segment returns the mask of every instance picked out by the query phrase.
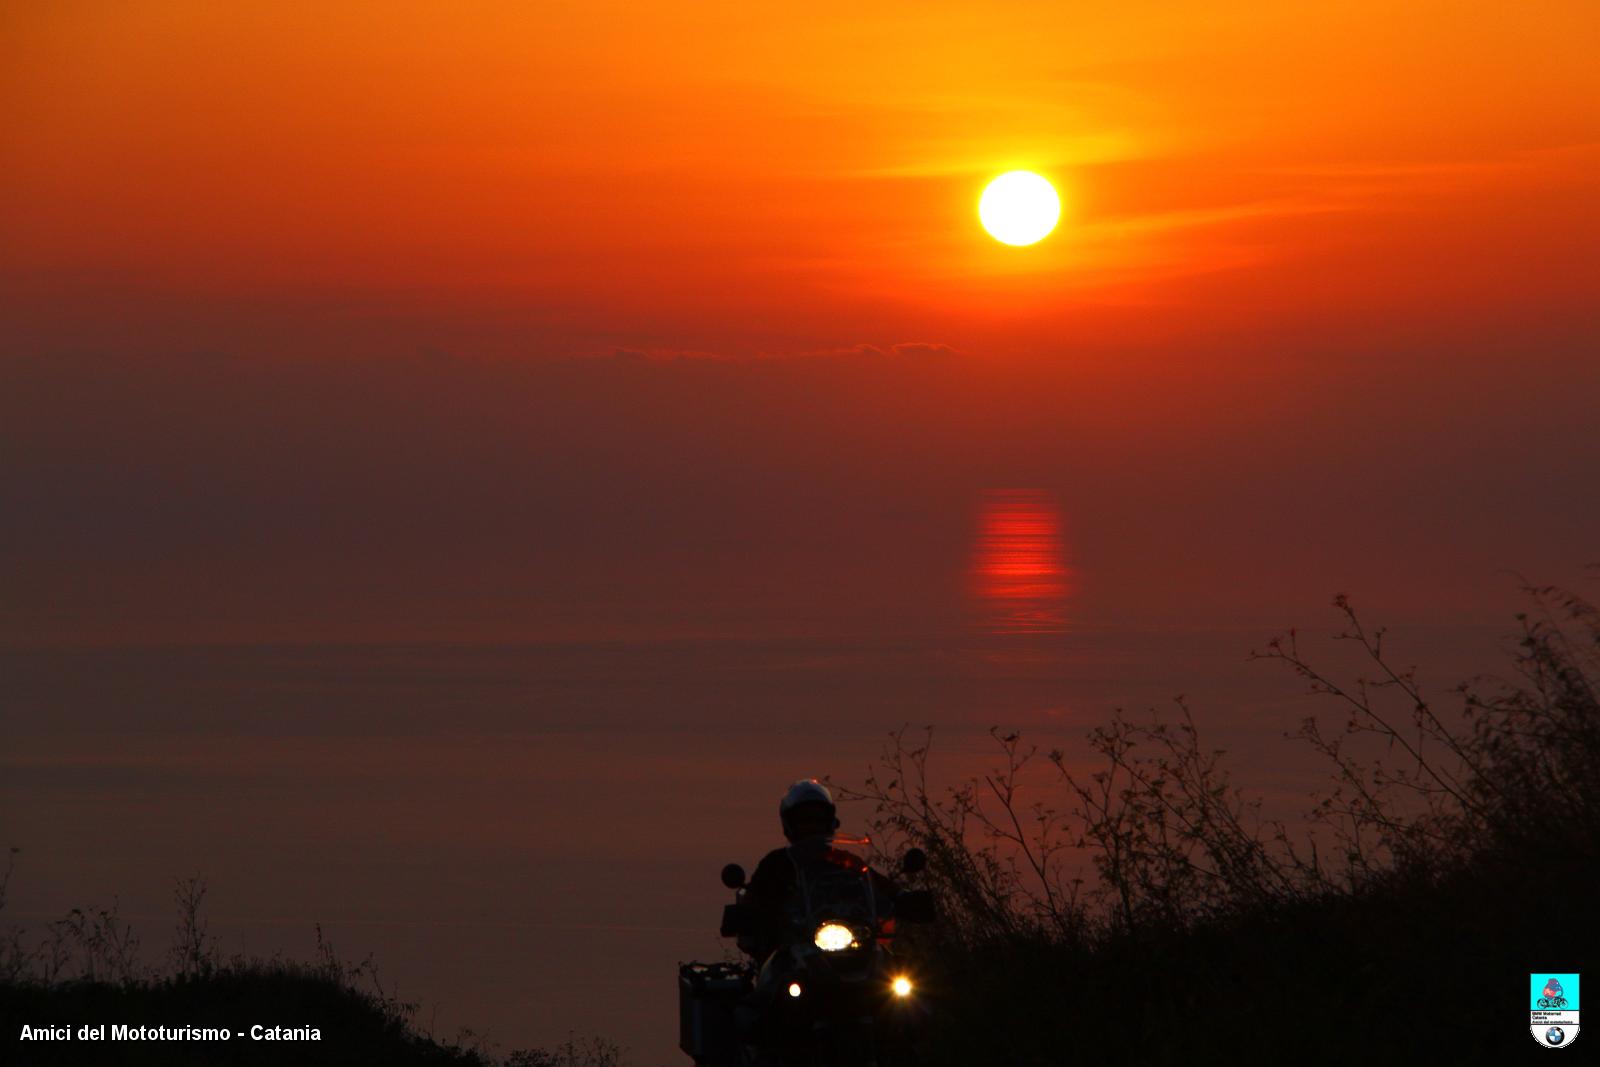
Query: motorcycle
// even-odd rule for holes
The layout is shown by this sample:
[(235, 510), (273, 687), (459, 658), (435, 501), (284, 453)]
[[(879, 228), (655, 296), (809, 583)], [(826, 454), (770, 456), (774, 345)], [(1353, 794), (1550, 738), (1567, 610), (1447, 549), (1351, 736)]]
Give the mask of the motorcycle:
[[(928, 1011), (912, 973), (894, 959), (895, 924), (933, 922), (935, 915), (933, 896), (926, 890), (895, 891), (886, 879), (842, 846), (870, 844), (867, 840), (836, 837), (828, 841), (792, 846), (787, 850), (795, 871), (794, 887), (779, 916), (764, 912), (745, 900), (747, 884), (743, 868), (731, 863), (722, 870), (722, 883), (736, 894), (734, 903), (725, 906), (719, 933), (759, 952), (754, 963), (688, 963), (680, 966), (680, 1046), (701, 1067), (913, 1067), (916, 1038)], [(900, 873), (912, 876), (926, 867), (926, 855), (914, 847), (903, 857)]]

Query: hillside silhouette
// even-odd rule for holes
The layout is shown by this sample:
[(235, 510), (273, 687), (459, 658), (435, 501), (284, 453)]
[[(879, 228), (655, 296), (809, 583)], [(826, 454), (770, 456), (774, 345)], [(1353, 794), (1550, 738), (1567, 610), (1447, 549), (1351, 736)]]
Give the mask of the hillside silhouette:
[[(139, 963), (137, 936), (113, 909), (77, 910), (50, 924), (43, 940), (30, 942), (14, 927), (0, 941), (0, 1032), (6, 1041), (0, 1062), (20, 1065), (201, 1065), (219, 1067), (289, 1064), (370, 1067), (620, 1067), (620, 1049), (601, 1038), (571, 1038), (552, 1049), (519, 1049), (501, 1059), (486, 1036), (466, 1030), (441, 1038), (419, 1022), (419, 1004), (402, 1000), (383, 980), (371, 956), (355, 964), (342, 960), (317, 926), (317, 958), (310, 962), (237, 956), (222, 960), (209, 934), (202, 908), (205, 884), (195, 876), (176, 883), (177, 923), (164, 968), (148, 968)], [(229, 1030), (228, 1039), (123, 1039), (79, 1040), (75, 1029), (83, 1024)], [(20, 1041), (22, 1027), (71, 1027), (71, 1040)], [(12, 867), (0, 879), (0, 909)], [(277, 1035), (251, 1035), (257, 1025)]]

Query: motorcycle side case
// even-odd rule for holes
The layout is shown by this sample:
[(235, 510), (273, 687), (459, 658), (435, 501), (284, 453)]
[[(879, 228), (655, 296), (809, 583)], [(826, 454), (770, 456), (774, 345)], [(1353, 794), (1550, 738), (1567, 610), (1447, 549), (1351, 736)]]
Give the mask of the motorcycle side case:
[(750, 992), (753, 984), (749, 968), (740, 964), (724, 962), (708, 963), (692, 962), (679, 965), (680, 1049), (694, 1059), (695, 1063), (707, 1067), (737, 1067), (739, 1042), (736, 1007)]

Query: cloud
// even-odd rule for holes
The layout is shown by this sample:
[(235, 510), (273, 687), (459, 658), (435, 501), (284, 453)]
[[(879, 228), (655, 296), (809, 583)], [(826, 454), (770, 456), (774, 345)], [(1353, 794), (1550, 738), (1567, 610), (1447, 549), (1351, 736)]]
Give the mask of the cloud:
[(948, 357), (961, 355), (961, 350), (943, 342), (896, 342), (887, 346), (863, 342), (845, 347), (811, 350), (798, 353), (795, 358), (860, 358), (871, 359)]
[(962, 352), (953, 346), (942, 343), (916, 342), (905, 342), (891, 346), (891, 351), (894, 355), (912, 358), (945, 357), (959, 356)]
[(785, 352), (779, 351), (763, 351), (743, 355), (699, 350), (645, 347), (617, 346), (610, 351), (610, 359), (626, 363), (647, 363), (702, 361), (733, 362), (752, 362), (782, 360), (825, 359), (867, 359), (880, 360), (896, 358), (915, 359), (946, 358), (962, 355), (961, 349), (942, 342), (911, 341), (883, 345), (863, 342), (848, 346)]
[(626, 363), (702, 361), (729, 361), (737, 358), (726, 354), (699, 350), (650, 347), (642, 348), (618, 346), (612, 349), (610, 355), (613, 360)]

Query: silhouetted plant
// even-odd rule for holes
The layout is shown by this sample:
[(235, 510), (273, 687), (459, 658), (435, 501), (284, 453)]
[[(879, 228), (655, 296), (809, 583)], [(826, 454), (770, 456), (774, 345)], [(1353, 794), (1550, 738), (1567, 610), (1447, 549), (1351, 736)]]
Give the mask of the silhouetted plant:
[[(994, 730), (994, 769), (950, 785), (929, 780), (932, 732), (896, 731), (862, 786), (839, 788), (841, 799), (867, 803), (882, 862), (915, 843), (929, 852), (928, 879), (941, 900), (942, 925), (914, 932), (905, 945), (937, 1004), (926, 1052), (928, 1064), (1050, 1065), (1090, 1058), (1127, 1062), (1132, 1035), (1137, 1063), (1273, 1062), (1313, 1031), (1330, 1063), (1383, 1050), (1397, 1062), (1428, 1061), (1442, 1054), (1504, 1061), (1522, 1038), (1497, 1022), (1503, 980), (1532, 959), (1567, 960), (1599, 936), (1589, 899), (1600, 852), (1600, 612), (1573, 595), (1539, 587), (1503, 676), (1481, 674), (1442, 699), (1425, 694), (1414, 669), (1396, 667), (1383, 630), (1367, 631), (1344, 596), (1333, 602), (1365, 664), (1350, 681), (1311, 662), (1292, 631), (1258, 655), (1287, 665), (1343, 710), (1337, 727), (1310, 717), (1293, 735), (1326, 758), (1334, 780), (1304, 826), (1289, 830), (1228, 779), (1225, 752), (1208, 746), (1182, 699), (1175, 717), (1116, 715), (1087, 735), (1088, 769), (1082, 754), (1046, 753), (1053, 775), (1039, 775), (1038, 752), (1014, 733)], [(1416, 974), (1429, 975), (1424, 997), (1439, 1023), (1419, 1031), (1395, 1007), (1417, 1002)]]
[(1080, 829), (1079, 845), (1090, 849), (1101, 881), (1092, 896), (1100, 902), (1103, 927), (1107, 932), (1136, 932), (1147, 927), (1171, 929), (1300, 896), (1315, 889), (1314, 869), (1303, 862), (1281, 823), (1261, 818), (1259, 801), (1247, 799), (1222, 769), (1223, 750), (1205, 748), (1189, 707), (1179, 698), (1177, 722), (1134, 723), (1118, 713), (1109, 724), (1091, 731), (1089, 744), (1105, 764), (1085, 781), (1073, 773), (1062, 750), (1051, 751), (1050, 758), (1075, 799), (1072, 815)]
[[(316, 943), (316, 971), (327, 980), (344, 987), (363, 991), (375, 1009), (394, 1026), (404, 1029), (412, 1028), (420, 1006), (417, 1002), (405, 1001), (398, 996), (398, 988), (385, 988), (374, 956), (370, 953), (358, 962), (350, 963), (340, 957), (320, 923), (314, 923)], [(465, 1030), (458, 1035), (456, 1047), (477, 1048), (480, 1036)]]
[[(928, 781), (932, 728), (915, 739), (898, 730), (860, 787), (838, 786), (841, 799), (871, 804), (869, 821), (884, 860), (912, 843), (929, 852), (929, 875), (948, 905), (944, 940), (967, 945), (1025, 937), (1081, 947), (1114, 935), (1176, 930), (1326, 896), (1348, 896), (1390, 876), (1434, 881), (1487, 850), (1543, 845), (1554, 831), (1566, 844), (1600, 852), (1600, 611), (1570, 592), (1529, 587), (1537, 611), (1523, 616), (1510, 679), (1482, 676), (1456, 688), (1460, 709), (1443, 713), (1421, 688), (1414, 668), (1395, 666), (1385, 646), (1385, 629), (1367, 630), (1344, 595), (1333, 600), (1346, 625), (1335, 639), (1357, 644), (1372, 671), (1343, 683), (1308, 660), (1293, 630), (1252, 657), (1282, 662), (1309, 681), (1312, 693), (1340, 701), (1347, 715), (1336, 732), (1309, 716), (1293, 736), (1328, 758), (1336, 784), (1316, 801), (1306, 833), (1292, 833), (1231, 782), (1220, 750), (1205, 747), (1191, 711), (1180, 697), (1176, 719), (1135, 722), (1120, 711), (1086, 738), (1101, 767), (1085, 774), (1060, 749), (1046, 753), (1063, 789), (1038, 789), (1027, 803), (1019, 777), (1039, 752), (1014, 733), (990, 730), (999, 751), (992, 771), (943, 788)], [(1088, 889), (1064, 858), (1071, 847), (1086, 851), (1098, 878)]]
[(621, 1047), (598, 1036), (577, 1037), (570, 1034), (566, 1041), (552, 1049), (525, 1049), (512, 1052), (505, 1061), (505, 1067), (622, 1067), (625, 1063)]
[(137, 957), (138, 941), (130, 926), (119, 917), (119, 904), (114, 900), (110, 908), (88, 909), (72, 908), (65, 917), (49, 924), (48, 980), (53, 980), (75, 962), (79, 977), (91, 982), (100, 981), (128, 984), (142, 976)]
[(1484, 675), (1455, 687), (1459, 712), (1440, 712), (1418, 683), (1415, 668), (1395, 669), (1384, 651), (1385, 630), (1366, 631), (1345, 596), (1334, 600), (1347, 625), (1336, 639), (1357, 643), (1376, 672), (1345, 686), (1305, 661), (1292, 634), (1271, 643), (1261, 658), (1281, 660), (1310, 682), (1312, 691), (1338, 699), (1349, 713), (1341, 731), (1330, 735), (1312, 718), (1296, 734), (1331, 760), (1339, 783), (1319, 804), (1314, 817), (1333, 830), (1346, 862), (1340, 887), (1348, 891), (1393, 872), (1430, 878), (1486, 850), (1543, 845), (1554, 838), (1593, 853), (1600, 844), (1600, 707), (1596, 694), (1600, 665), (1600, 612), (1579, 596), (1549, 587), (1526, 587), (1535, 611), (1517, 615), (1522, 632), (1511, 654), (1512, 677)]
[(1080, 883), (1060, 878), (1058, 859), (1065, 845), (1056, 811), (1040, 806), (1022, 809), (1017, 800), (1020, 774), (1037, 754), (1035, 749), (1021, 750), (1018, 736), (991, 731), (1005, 759), (987, 775), (936, 791), (929, 784), (927, 762), (932, 748), (933, 730), (929, 726), (918, 744), (908, 743), (906, 727), (894, 733), (881, 756), (879, 770), (868, 775), (860, 789), (834, 784), (841, 801), (865, 801), (874, 806), (870, 820), (878, 863), (892, 867), (895, 853), (913, 844), (925, 850), (929, 858), (928, 877), (944, 892), (948, 920), (940, 925), (943, 937), (969, 943), (1031, 935), (1048, 930), (1055, 936), (1076, 936), (1084, 914), (1077, 897)]
[[(14, 982), (20, 980), (32, 971), (36, 963), (36, 950), (27, 949), (24, 942), (24, 931), (21, 926), (11, 925), (0, 931), (0, 982)], [(8, 899), (10, 882), (15, 870), (16, 860), (21, 850), (14, 846), (8, 847), (4, 870), (0, 874), (0, 913), (4, 912)]]
[(1600, 610), (1578, 596), (1551, 587), (1533, 589), (1536, 611), (1519, 616), (1523, 631), (1512, 656), (1515, 679), (1481, 679), (1479, 689), (1466, 691), (1466, 712), (1473, 721), (1472, 750), (1482, 768), (1468, 786), (1473, 811), (1482, 817), (1473, 827), (1479, 846), (1545, 846), (1552, 839), (1573, 843), (1591, 854), (1600, 849)]
[(209, 925), (203, 913), (203, 903), (208, 888), (199, 874), (176, 880), (174, 887), (174, 901), (179, 912), (169, 956), (176, 977), (187, 980), (203, 978), (213, 972), (217, 964), (214, 944), (209, 935)]

